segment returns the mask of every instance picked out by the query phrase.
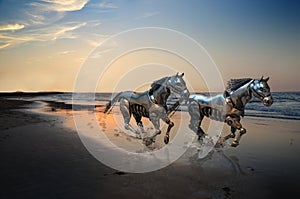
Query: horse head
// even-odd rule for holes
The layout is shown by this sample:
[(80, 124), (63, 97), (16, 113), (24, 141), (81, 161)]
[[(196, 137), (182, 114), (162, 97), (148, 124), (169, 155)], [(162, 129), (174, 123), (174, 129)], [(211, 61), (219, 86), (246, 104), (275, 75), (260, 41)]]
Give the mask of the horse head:
[(254, 96), (258, 98), (262, 101), (264, 106), (271, 106), (273, 103), (273, 99), (271, 95), (270, 88), (268, 84), (269, 77), (265, 78), (265, 80), (263, 76), (262, 75), (261, 79), (255, 79), (251, 85), (251, 89), (253, 92)]
[(184, 100), (188, 100), (190, 93), (188, 89), (187, 88), (186, 83), (183, 78), (184, 74), (185, 73), (179, 74), (177, 73), (176, 75), (170, 76), (168, 80), (167, 81), (167, 86), (175, 95), (179, 95), (181, 99), (182, 97), (183, 99)]

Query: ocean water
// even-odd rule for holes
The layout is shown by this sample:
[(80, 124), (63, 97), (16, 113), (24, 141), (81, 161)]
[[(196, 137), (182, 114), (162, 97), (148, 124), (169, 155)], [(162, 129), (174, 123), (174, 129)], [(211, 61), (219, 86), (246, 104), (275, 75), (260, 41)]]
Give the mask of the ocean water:
[(251, 101), (246, 105), (246, 108), (245, 115), (259, 117), (278, 118), (283, 119), (287, 119), (300, 120), (300, 92), (273, 92), (272, 95), (274, 101), (272, 105), (269, 107), (263, 106), (262, 102), (257, 98), (253, 97)]
[[(250, 102), (246, 105), (245, 110), (245, 117), (249, 116), (258, 117), (276, 118), (283, 119), (287, 119), (300, 120), (300, 92), (273, 92), (272, 94), (274, 102), (272, 106), (268, 107), (264, 106), (261, 101), (257, 98), (253, 97)], [(26, 97), (26, 99), (30, 98), (31, 100), (38, 101), (54, 101), (63, 102), (67, 104), (71, 104), (94, 105), (92, 104), (100, 105), (104, 105), (111, 99), (112, 93), (95, 93), (97, 94), (89, 93), (75, 93), (77, 94), (69, 93), (62, 93), (60, 94), (56, 94), (30, 97)], [(182, 107), (182, 110), (186, 110), (186, 107)], [(207, 95), (207, 92), (202, 94)]]

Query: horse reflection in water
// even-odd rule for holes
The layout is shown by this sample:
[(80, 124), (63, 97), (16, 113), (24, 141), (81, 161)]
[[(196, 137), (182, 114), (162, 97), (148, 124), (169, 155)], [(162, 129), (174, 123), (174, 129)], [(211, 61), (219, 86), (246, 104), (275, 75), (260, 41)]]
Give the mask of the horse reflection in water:
[[(263, 77), (260, 79), (253, 79), (249, 78), (237, 79), (232, 79), (227, 82), (226, 90), (223, 95), (218, 95), (214, 97), (208, 97), (201, 95), (191, 95), (189, 99), (189, 105), (188, 107), (191, 118), (190, 121), (189, 128), (195, 132), (198, 136), (200, 142), (206, 134), (201, 127), (201, 122), (205, 116), (217, 121), (226, 122), (231, 128), (231, 133), (223, 138), (219, 139), (219, 144), (230, 138), (235, 138), (232, 143), (231, 146), (235, 147), (238, 146), (242, 135), (246, 133), (246, 129), (242, 127), (240, 120), (244, 115), (244, 111), (245, 105), (249, 102), (253, 95), (262, 101), (263, 105), (268, 106), (272, 105), (273, 101), (270, 91), (270, 88), (267, 82), (269, 78), (264, 79)], [(239, 134), (235, 135), (236, 130), (239, 130)]]
[[(151, 144), (155, 141), (156, 136), (161, 133), (160, 126), (160, 118), (169, 125), (168, 126), (166, 134), (164, 138), (165, 145), (169, 143), (169, 134), (171, 129), (175, 124), (169, 119), (168, 115), (172, 110), (172, 108), (168, 110), (167, 103), (168, 98), (171, 94), (176, 96), (180, 100), (173, 107), (174, 110), (180, 103), (188, 100), (190, 94), (183, 79), (184, 73), (180, 74), (177, 73), (176, 75), (165, 77), (153, 82), (151, 85), (151, 89), (142, 93), (138, 93), (131, 91), (127, 91), (118, 93), (106, 106), (105, 113), (109, 112), (115, 103), (120, 102), (120, 110), (122, 114), (124, 121), (125, 125), (125, 129), (135, 133), (138, 138), (141, 138), (143, 133), (145, 132), (143, 126), (141, 119), (143, 117), (149, 118), (153, 125), (155, 129), (155, 131), (153, 135), (144, 139), (144, 141), (147, 146)], [(135, 118), (136, 122), (139, 127), (139, 131), (135, 130), (130, 123), (131, 114)]]

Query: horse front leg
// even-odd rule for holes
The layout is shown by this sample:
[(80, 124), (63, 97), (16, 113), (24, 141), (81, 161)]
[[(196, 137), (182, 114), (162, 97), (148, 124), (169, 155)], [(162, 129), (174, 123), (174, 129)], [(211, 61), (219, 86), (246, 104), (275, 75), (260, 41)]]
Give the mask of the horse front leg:
[(239, 130), (238, 128), (239, 132), (233, 141), (231, 145), (233, 147), (237, 147), (239, 144), (239, 142), (243, 134), (244, 135), (246, 133), (246, 129), (241, 127)]
[[(227, 135), (229, 136), (224, 137), (225, 139), (226, 140), (230, 138), (235, 138), (232, 143), (231, 146), (233, 147), (237, 147), (241, 138), (241, 136), (245, 134), (246, 133), (246, 129), (242, 127), (242, 124), (240, 122), (240, 117), (234, 117), (228, 116), (226, 119), (227, 124), (231, 126), (231, 134)], [(238, 134), (236, 136), (235, 134), (236, 130), (239, 130)]]

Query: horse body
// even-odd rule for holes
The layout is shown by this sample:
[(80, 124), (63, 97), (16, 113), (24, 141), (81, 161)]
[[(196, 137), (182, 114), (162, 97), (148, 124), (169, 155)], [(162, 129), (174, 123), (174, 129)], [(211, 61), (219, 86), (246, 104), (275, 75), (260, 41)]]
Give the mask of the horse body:
[[(235, 138), (233, 142), (232, 141), (232, 146), (236, 146), (238, 145), (242, 135), (246, 133), (246, 129), (242, 127), (240, 121), (244, 114), (244, 109), (246, 105), (251, 99), (253, 95), (261, 100), (265, 106), (270, 106), (273, 102), (271, 95), (269, 86), (268, 86), (267, 82), (269, 78), (257, 80), (258, 79), (243, 78), (245, 79), (233, 79), (228, 82), (227, 89), (222, 96), (222, 94), (212, 97), (208, 97), (201, 95), (191, 95), (189, 99), (189, 104), (188, 109), (191, 117), (189, 127), (192, 130), (198, 135), (199, 140), (201, 140), (205, 134), (201, 127), (201, 123), (204, 117), (207, 117), (214, 120), (224, 122), (228, 124), (231, 128), (231, 134), (221, 139), (221, 142), (230, 138)], [(239, 134), (236, 136), (235, 134), (236, 130), (239, 130)]]
[[(112, 107), (116, 102), (120, 102), (120, 110), (122, 114), (124, 121), (125, 125), (125, 129), (129, 130), (134, 133), (139, 137), (144, 133), (143, 125), (141, 120), (143, 116), (144, 117), (149, 118), (155, 128), (155, 132), (152, 136), (145, 139), (145, 144), (149, 145), (155, 141), (155, 137), (161, 133), (160, 126), (160, 118), (169, 125), (168, 126), (166, 134), (163, 141), (167, 144), (169, 141), (169, 133), (174, 124), (168, 117), (168, 111), (167, 104), (168, 97), (172, 94), (179, 95), (180, 101), (187, 100), (189, 96), (189, 92), (183, 79), (183, 73), (180, 75), (177, 74), (169, 77), (165, 77), (152, 83), (151, 89), (142, 93), (137, 93), (132, 91), (128, 91), (122, 92), (118, 94), (108, 103), (104, 112), (107, 113)], [(131, 125), (130, 120), (132, 114), (136, 121), (136, 122), (139, 127), (140, 131), (136, 131)]]
[(138, 114), (144, 117), (149, 117), (149, 109), (151, 105), (151, 101), (149, 99), (149, 95), (147, 91), (142, 93), (138, 93), (131, 91), (120, 92), (116, 97), (115, 96), (111, 102), (111, 104), (115, 104), (115, 103), (120, 101), (120, 99), (125, 99), (130, 100), (130, 110), (133, 110), (130, 112)]

